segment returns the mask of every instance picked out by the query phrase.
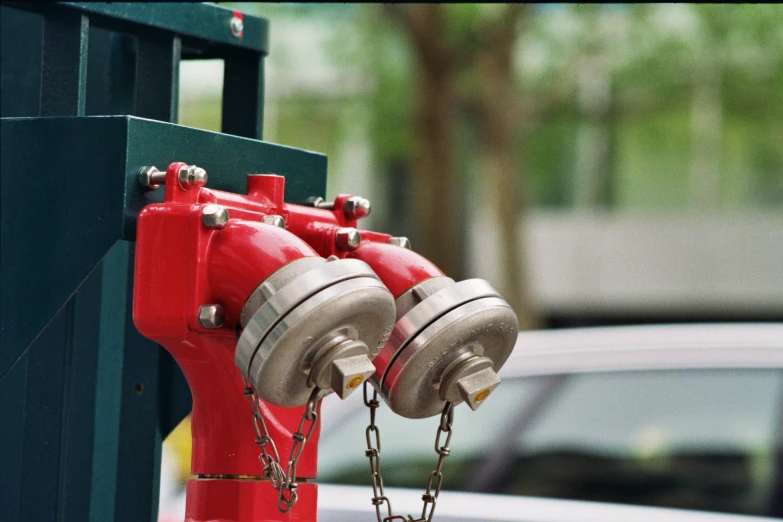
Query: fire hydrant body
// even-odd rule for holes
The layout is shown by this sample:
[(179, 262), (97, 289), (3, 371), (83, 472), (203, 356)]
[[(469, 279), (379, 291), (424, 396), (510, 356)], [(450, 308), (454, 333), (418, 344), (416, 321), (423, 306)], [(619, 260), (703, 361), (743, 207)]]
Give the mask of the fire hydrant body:
[(433, 416), (446, 406), (463, 401), (476, 409), (500, 381), (494, 372), (507, 359), (518, 329), (513, 312), (489, 285), (477, 279), (455, 283), (430, 262), (408, 248), (407, 242), (381, 233), (355, 230), (356, 220), (369, 210), (362, 199), (340, 194), (332, 204), (296, 205), (284, 203), (284, 177), (266, 174), (248, 176), (245, 196), (206, 188), (206, 174), (199, 168), (173, 162), (164, 173), (147, 174), (147, 185), (165, 184), (164, 202), (146, 206), (139, 215), (133, 317), (139, 332), (166, 347), (182, 368), (192, 390), (193, 477), (187, 487), (186, 521), (316, 520), (317, 486), (318, 401), (333, 390), (343, 399), (368, 379), (395, 413), (414, 418)]

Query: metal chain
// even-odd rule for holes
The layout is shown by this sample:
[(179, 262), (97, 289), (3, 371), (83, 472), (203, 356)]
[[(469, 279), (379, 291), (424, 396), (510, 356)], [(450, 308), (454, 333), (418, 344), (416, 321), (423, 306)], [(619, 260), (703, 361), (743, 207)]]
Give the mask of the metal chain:
[(251, 407), (254, 427), (256, 434), (256, 445), (260, 448), (259, 460), (262, 466), (264, 476), (278, 492), (278, 510), (282, 513), (287, 513), (298, 500), (296, 476), (296, 470), (298, 462), (307, 441), (311, 436), (317, 422), (318, 416), (316, 411), (318, 395), (321, 390), (317, 387), (314, 388), (308, 400), (306, 408), (296, 432), (292, 435), (293, 443), (287, 467), (285, 472), (280, 464), (280, 458), (274, 442), (269, 435), (264, 419), (260, 411), (259, 403), (260, 399), (249, 381), (243, 375), (244, 394), (248, 399)]
[[(435, 451), (439, 456), (435, 470), (430, 474), (425, 492), (422, 497), (423, 503), (421, 517), (415, 519), (411, 516), (393, 515), (390, 500), (384, 495), (383, 480), (381, 475), (380, 458), (380, 432), (375, 423), (375, 415), (379, 404), (377, 390), (373, 389), (372, 399), (368, 400), (368, 390), (369, 382), (365, 381), (363, 390), (364, 402), (370, 411), (370, 423), (366, 429), (366, 435), (367, 449), (365, 453), (369, 460), (371, 473), (373, 492), (372, 504), (376, 507), (377, 522), (390, 522), (396, 520), (407, 522), (431, 522), (434, 514), (437, 499), (440, 492), (443, 480), (442, 468), (444, 460), (450, 453), (449, 446), (452, 434), (453, 414), (453, 403), (447, 402), (441, 415), (440, 421), (435, 440)], [(381, 506), (385, 503), (387, 507), (388, 516), (383, 517), (381, 513)], [(446, 433), (444, 446), (440, 446), (440, 440), (443, 433)], [(375, 442), (373, 446), (373, 437)]]

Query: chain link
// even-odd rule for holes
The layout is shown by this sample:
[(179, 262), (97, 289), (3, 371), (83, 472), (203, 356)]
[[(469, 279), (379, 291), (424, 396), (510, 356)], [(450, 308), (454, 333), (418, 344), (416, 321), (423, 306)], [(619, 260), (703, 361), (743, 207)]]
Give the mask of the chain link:
[[(383, 480), (381, 474), (380, 457), (381, 447), (379, 430), (375, 422), (376, 411), (379, 406), (377, 390), (373, 389), (372, 399), (368, 399), (368, 392), (369, 382), (365, 380), (363, 392), (364, 403), (370, 409), (370, 423), (366, 429), (366, 435), (367, 449), (365, 453), (369, 460), (371, 473), (373, 492), (372, 504), (376, 507), (377, 522), (391, 522), (397, 520), (404, 522), (431, 522), (434, 514), (437, 499), (440, 492), (443, 480), (442, 468), (444, 460), (450, 453), (449, 445), (451, 440), (453, 419), (453, 403), (447, 402), (441, 415), (434, 446), (435, 450), (439, 457), (434, 471), (430, 474), (425, 492), (422, 496), (423, 504), (421, 517), (415, 519), (411, 516), (393, 515), (390, 499), (384, 495)], [(381, 512), (381, 508), (385, 503), (388, 515), (384, 517)], [(445, 432), (445, 439), (444, 446), (440, 446), (441, 437)]]
[(286, 471), (282, 468), (278, 451), (273, 440), (269, 437), (267, 428), (259, 406), (260, 399), (249, 381), (243, 375), (244, 394), (248, 399), (252, 410), (253, 424), (256, 434), (256, 444), (260, 449), (259, 460), (262, 466), (264, 476), (278, 492), (278, 500), (277, 507), (281, 513), (287, 513), (296, 503), (298, 499), (296, 476), (296, 470), (299, 459), (303, 452), (306, 443), (316, 426), (318, 417), (316, 410), (319, 392), (322, 391), (318, 387), (314, 388), (308, 400), (306, 408), (296, 432), (292, 435), (293, 443)]

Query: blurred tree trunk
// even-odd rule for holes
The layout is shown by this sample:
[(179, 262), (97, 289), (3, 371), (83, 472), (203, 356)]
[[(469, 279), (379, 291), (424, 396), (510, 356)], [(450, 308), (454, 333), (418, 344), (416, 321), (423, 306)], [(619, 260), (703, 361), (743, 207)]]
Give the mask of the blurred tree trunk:
[[(457, 111), (465, 106), (478, 131), (479, 179), (483, 190), (481, 206), (490, 211), (497, 226), (500, 245), (498, 256), (501, 278), (498, 289), (516, 311), (522, 329), (538, 328), (539, 320), (531, 301), (526, 267), (522, 253), (524, 198), (518, 194), (517, 188), (526, 186), (527, 182), (518, 150), (521, 108), (518, 100), (513, 67), (513, 49), (517, 36), (517, 26), (526, 12), (526, 5), (508, 4), (488, 22), (474, 24), (472, 29), (461, 35), (446, 34), (444, 9), (456, 7), (439, 4), (394, 5), (386, 4), (383, 9), (400, 23), (410, 38), (419, 66), (417, 73), (416, 137), (419, 147), (414, 168), (413, 198), (416, 235), (415, 248), (441, 267), (448, 275), (456, 279), (464, 278), (464, 246), (460, 226), (460, 180), (455, 171)], [(461, 73), (472, 76), (471, 87), (465, 92), (454, 92)]]
[(500, 241), (499, 255), (501, 278), (499, 290), (516, 312), (521, 329), (531, 329), (540, 327), (540, 320), (533, 305), (523, 247), (524, 243), (527, 176), (519, 145), (520, 117), (522, 110), (514, 76), (513, 49), (517, 36), (517, 27), (529, 8), (522, 4), (509, 4), (503, 15), (498, 17), (476, 57), (476, 66), (482, 82), (476, 91), (476, 98), (472, 104), (475, 108), (479, 134), (480, 175), (486, 187), (483, 205), (493, 214), (493, 222), (497, 224)]
[(449, 276), (458, 280), (464, 277), (464, 256), (453, 254), (464, 250), (464, 242), (459, 224), (461, 206), (459, 185), (460, 181), (456, 174), (455, 155), (455, 102), (453, 88), (453, 70), (450, 53), (445, 44), (443, 13), (444, 6), (437, 4), (423, 4), (410, 9), (405, 18), (409, 33), (413, 40), (417, 59), (420, 64), (416, 80), (416, 110), (414, 118), (417, 147), (414, 169), (414, 183), (409, 187), (411, 200), (413, 201), (414, 245), (418, 252), (434, 262)]

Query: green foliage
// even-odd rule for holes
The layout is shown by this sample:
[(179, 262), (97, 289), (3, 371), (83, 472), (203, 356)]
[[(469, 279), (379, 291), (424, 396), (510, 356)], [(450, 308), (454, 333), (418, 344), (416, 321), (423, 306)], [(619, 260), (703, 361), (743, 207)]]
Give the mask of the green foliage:
[(356, 19), (361, 39), (364, 43), (363, 64), (368, 75), (376, 83), (372, 98), (372, 118), (371, 137), (377, 161), (379, 165), (402, 158), (410, 158), (414, 151), (415, 145), (412, 134), (412, 110), (415, 93), (412, 71), (415, 65), (409, 42), (401, 36), (396, 26), (382, 14), (378, 6), (369, 7)]
[[(585, 56), (600, 60), (607, 66), (611, 90), (611, 111), (600, 121), (614, 128), (612, 193), (619, 208), (661, 209), (686, 208), (688, 179), (692, 166), (692, 125), (695, 86), (711, 74), (719, 84), (721, 120), (720, 206), (727, 209), (783, 205), (783, 10), (779, 5), (745, 4), (719, 5), (691, 4), (579, 5), (581, 4), (535, 5), (520, 32), (515, 52), (519, 97), (530, 110), (528, 123), (520, 138), (531, 203), (542, 206), (569, 206), (573, 200), (570, 192), (577, 163), (576, 137), (585, 117), (579, 114), (580, 66)], [(380, 173), (389, 162), (409, 161), (417, 148), (412, 136), (416, 61), (405, 33), (375, 4), (268, 4), (223, 3), (227, 6), (269, 18), (272, 26), (272, 53), (286, 53), (275, 41), (275, 28), (284, 20), (317, 20), (330, 26), (330, 35), (324, 46), (330, 67), (346, 71), (345, 85), (361, 82), (365, 90), (343, 97), (298, 94), (280, 104), (277, 141), (334, 154), (356, 117), (368, 118), (374, 161)], [(468, 54), (480, 47), (489, 27), (506, 11), (503, 4), (443, 4), (446, 45), (460, 46)], [(462, 121), (459, 171), (466, 177), (470, 171), (470, 141), (476, 137), (467, 118)], [(470, 96), (483, 81), (480, 72), (470, 68), (457, 76), (457, 91)], [(286, 63), (296, 62), (297, 56), (281, 55)]]

